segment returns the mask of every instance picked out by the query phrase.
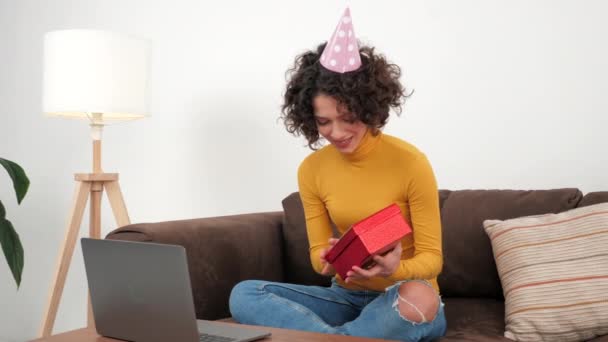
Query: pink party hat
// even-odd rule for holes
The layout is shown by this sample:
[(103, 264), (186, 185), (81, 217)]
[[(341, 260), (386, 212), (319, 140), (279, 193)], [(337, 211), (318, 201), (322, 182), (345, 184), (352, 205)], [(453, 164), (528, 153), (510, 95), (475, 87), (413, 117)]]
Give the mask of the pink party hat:
[(350, 9), (347, 7), (339, 21), (337, 26), (331, 38), (328, 42), (321, 56), (320, 61), (325, 68), (335, 72), (342, 73), (348, 72), (356, 70), (361, 66), (361, 62), (357, 40), (355, 36), (350, 13)]

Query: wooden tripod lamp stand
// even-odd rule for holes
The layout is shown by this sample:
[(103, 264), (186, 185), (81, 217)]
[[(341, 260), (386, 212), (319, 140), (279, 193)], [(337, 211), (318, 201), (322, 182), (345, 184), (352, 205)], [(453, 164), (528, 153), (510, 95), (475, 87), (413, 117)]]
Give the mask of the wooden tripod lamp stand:
[[(110, 32), (91, 30), (62, 30), (46, 33), (44, 41), (44, 64), (43, 105), (45, 114), (50, 115), (85, 119), (90, 122), (93, 145), (93, 168), (92, 173), (75, 174), (76, 187), (64, 241), (59, 256), (40, 332), (41, 338), (51, 335), (62, 293), (87, 202), (90, 196), (90, 207), (89, 236), (93, 238), (101, 238), (101, 202), (103, 191), (107, 192), (109, 202), (118, 226), (123, 226), (130, 223), (127, 211), (119, 186), (117, 173), (104, 173), (101, 166), (101, 143), (103, 126), (110, 122), (139, 119), (147, 115), (148, 74), (150, 47), (149, 41)], [(89, 300), (88, 326), (94, 325), (90, 302)]]

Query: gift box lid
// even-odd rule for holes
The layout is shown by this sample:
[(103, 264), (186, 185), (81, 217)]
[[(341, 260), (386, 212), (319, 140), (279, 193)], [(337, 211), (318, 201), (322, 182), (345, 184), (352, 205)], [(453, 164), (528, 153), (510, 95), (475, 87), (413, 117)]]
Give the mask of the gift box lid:
[[(399, 236), (395, 240), (401, 238), (411, 231), (411, 229), (404, 220), (400, 209), (397, 204), (392, 204), (352, 225), (343, 235), (338, 242), (330, 251), (326, 256), (326, 261), (333, 263), (339, 255), (343, 253), (348, 246), (358, 237), (371, 254), (376, 251), (372, 249), (378, 249), (382, 247), (381, 245), (387, 242), (381, 237), (374, 236), (373, 232), (375, 228), (381, 226), (389, 220), (394, 221), (390, 224), (401, 224)], [(399, 220), (394, 220), (396, 218)]]

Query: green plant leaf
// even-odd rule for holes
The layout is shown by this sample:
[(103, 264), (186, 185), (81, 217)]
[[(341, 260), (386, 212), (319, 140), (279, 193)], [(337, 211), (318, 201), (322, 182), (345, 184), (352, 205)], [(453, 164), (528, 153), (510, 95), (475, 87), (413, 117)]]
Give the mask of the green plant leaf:
[(18, 235), (12, 225), (10, 221), (6, 220), (5, 215), (5, 209), (0, 201), (0, 245), (1, 245), (8, 264), (10, 269), (17, 284), (18, 289), (21, 281), (21, 277), (24, 265), (24, 251)]
[(20, 204), (26, 194), (29, 187), (30, 182), (23, 169), (17, 164), (13, 162), (6, 159), (0, 158), (0, 165), (4, 166), (12, 180), (15, 191), (17, 196), (17, 200), (19, 204)]

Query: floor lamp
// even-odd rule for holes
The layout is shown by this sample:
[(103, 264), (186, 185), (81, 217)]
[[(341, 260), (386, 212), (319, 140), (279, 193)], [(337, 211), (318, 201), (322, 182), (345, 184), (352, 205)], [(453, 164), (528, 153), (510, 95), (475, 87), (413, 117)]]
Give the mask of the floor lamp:
[[(76, 187), (65, 236), (58, 260), (40, 332), (41, 338), (51, 335), (62, 293), (87, 202), (90, 196), (90, 217), (89, 236), (93, 238), (101, 238), (101, 200), (105, 189), (112, 210), (118, 226), (123, 226), (130, 223), (127, 211), (119, 186), (117, 173), (104, 173), (101, 166), (101, 144), (103, 127), (110, 122), (139, 119), (147, 115), (148, 74), (150, 46), (148, 41), (133, 37), (110, 32), (94, 30), (62, 30), (45, 33), (44, 43), (43, 111), (46, 115), (86, 119), (90, 124), (93, 149), (93, 162), (92, 173), (83, 173), (75, 174)], [(94, 326), (90, 301), (88, 300), (88, 326)]]

